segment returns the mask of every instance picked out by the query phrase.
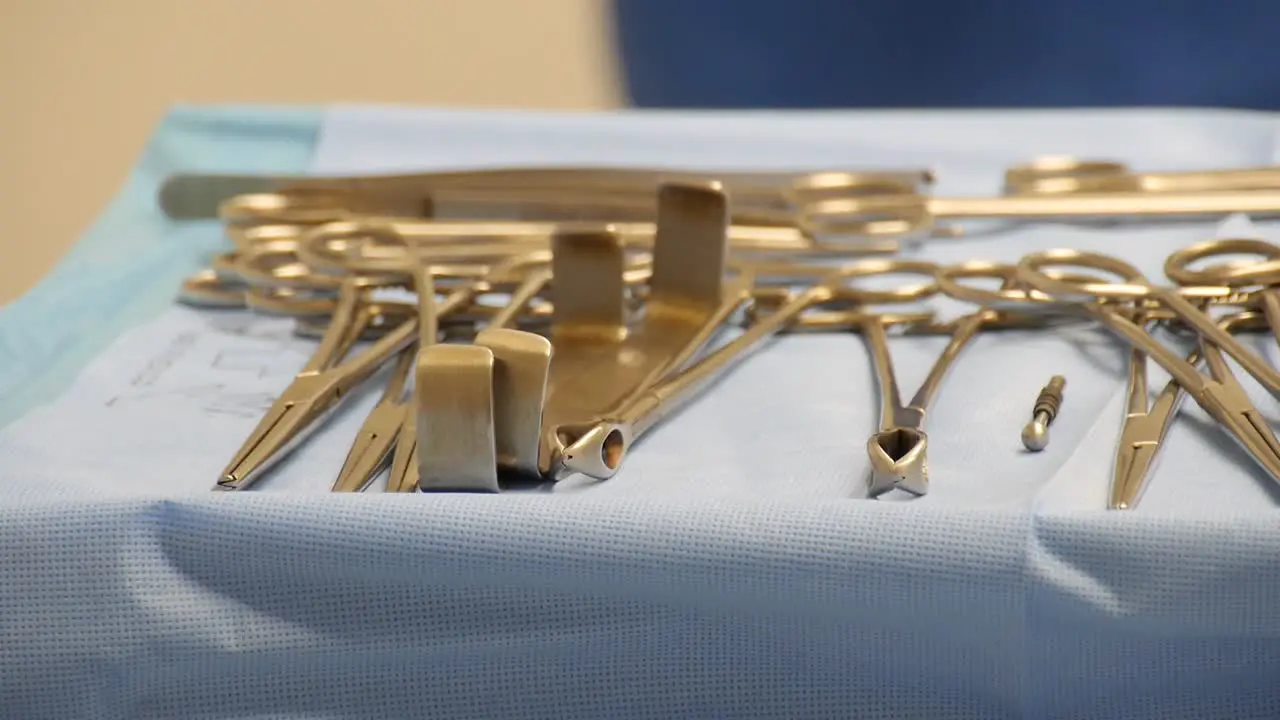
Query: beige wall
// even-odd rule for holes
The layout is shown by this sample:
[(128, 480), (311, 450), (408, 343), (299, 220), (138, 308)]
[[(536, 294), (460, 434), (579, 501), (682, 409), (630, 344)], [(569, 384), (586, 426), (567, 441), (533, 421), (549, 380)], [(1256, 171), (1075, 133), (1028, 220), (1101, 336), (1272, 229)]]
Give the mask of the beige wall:
[(0, 0), (0, 90), (6, 112), (0, 113), (0, 252), (0, 304), (22, 293), (50, 268), (111, 197), (167, 106), (175, 102), (299, 102), (371, 101), (546, 108), (600, 108), (618, 103), (603, 0), (230, 0)]

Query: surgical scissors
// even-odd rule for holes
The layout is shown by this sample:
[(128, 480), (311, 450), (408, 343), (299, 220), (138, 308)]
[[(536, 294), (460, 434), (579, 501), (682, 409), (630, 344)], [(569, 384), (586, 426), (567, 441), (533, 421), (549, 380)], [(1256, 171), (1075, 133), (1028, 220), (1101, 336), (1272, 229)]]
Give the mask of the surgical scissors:
[[(1035, 298), (1024, 292), (1020, 300), (1024, 306), (1049, 310), (1056, 305), (1060, 311), (1078, 312), (1102, 325), (1164, 368), (1183, 391), (1215, 419), (1273, 480), (1280, 482), (1280, 444), (1260, 412), (1247, 397), (1225, 361), (1224, 352), (1274, 394), (1279, 385), (1276, 372), (1262, 359), (1238, 342), (1223, 325), (1194, 302), (1228, 301), (1237, 294), (1226, 287), (1167, 288), (1153, 285), (1128, 263), (1105, 255), (1073, 250), (1053, 250), (1025, 256), (1018, 264), (1018, 282), (1043, 294)], [(1153, 337), (1123, 304), (1115, 303), (1154, 301), (1160, 310), (1168, 310), (1174, 319), (1199, 335), (1200, 356), (1209, 368), (1208, 376)], [(1121, 282), (1102, 283), (1065, 281), (1041, 269), (1052, 266), (1071, 266), (1103, 271), (1119, 277)], [(999, 293), (996, 304), (1011, 298)], [(1138, 431), (1151, 440), (1149, 428)], [(1126, 462), (1122, 451), (1118, 462)]]
[(1257, 190), (1280, 188), (1280, 167), (1259, 167), (1230, 169), (1157, 172), (1135, 172), (1119, 161), (1080, 159), (1069, 156), (1045, 156), (1009, 168), (1005, 174), (1005, 192), (1013, 194), (1048, 194), (1134, 192), (1154, 193)]

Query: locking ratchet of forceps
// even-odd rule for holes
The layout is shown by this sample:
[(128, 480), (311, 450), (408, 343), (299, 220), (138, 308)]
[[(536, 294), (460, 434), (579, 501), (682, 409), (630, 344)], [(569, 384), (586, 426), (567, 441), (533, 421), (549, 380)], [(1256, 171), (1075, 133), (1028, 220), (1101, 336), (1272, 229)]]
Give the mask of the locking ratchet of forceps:
[(1216, 170), (1201, 170), (1158, 172), (1136, 172), (1117, 161), (1079, 159), (1067, 156), (1045, 156), (1008, 169), (1005, 174), (1005, 192), (1012, 194), (1042, 194), (1136, 192), (1155, 193), (1280, 189), (1280, 167), (1262, 167)]
[[(1018, 282), (1043, 294), (1035, 298), (1025, 292), (1020, 299), (1024, 307), (1050, 310), (1056, 303), (1062, 310), (1078, 312), (1104, 326), (1163, 367), (1181, 388), (1220, 424), (1271, 478), (1280, 483), (1280, 444), (1268, 424), (1235, 379), (1223, 356), (1229, 356), (1274, 394), (1279, 386), (1277, 374), (1261, 357), (1245, 348), (1223, 325), (1185, 295), (1204, 302), (1228, 299), (1236, 294), (1228, 287), (1168, 288), (1152, 285), (1132, 266), (1114, 257), (1073, 250), (1054, 250), (1025, 256), (1018, 265)], [(1144, 327), (1130, 318), (1131, 314), (1114, 301), (1153, 301), (1199, 336), (1200, 355), (1209, 368), (1209, 376), (1150, 335)], [(1052, 266), (1071, 266), (1098, 270), (1119, 277), (1121, 282), (1104, 283), (1063, 281), (1041, 270)]]

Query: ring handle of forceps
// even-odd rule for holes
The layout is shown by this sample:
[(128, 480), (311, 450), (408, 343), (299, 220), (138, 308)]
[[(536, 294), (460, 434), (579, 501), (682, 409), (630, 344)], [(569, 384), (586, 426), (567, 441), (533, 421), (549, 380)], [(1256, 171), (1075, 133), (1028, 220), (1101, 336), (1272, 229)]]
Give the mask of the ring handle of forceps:
[(233, 268), (242, 282), (255, 287), (285, 288), (315, 293), (336, 294), (342, 283), (342, 277), (318, 273), (299, 258), (297, 240), (280, 239), (264, 242), (238, 252)]
[[(342, 223), (329, 223), (305, 230), (293, 239), (276, 241), (242, 252), (244, 265), (256, 272), (260, 282), (274, 286), (293, 286), (303, 291), (335, 293), (343, 278), (355, 274), (368, 279), (370, 284), (395, 286), (406, 282), (419, 267), (416, 261), (407, 264), (408, 254), (392, 262), (380, 263), (373, 267), (347, 266), (340, 251), (332, 250), (326, 243), (333, 240), (339, 241), (371, 237), (391, 240), (395, 244), (407, 248), (404, 239), (390, 225)], [(498, 265), (514, 268), (537, 263), (539, 258), (533, 252), (523, 256), (503, 258), (501, 264), (483, 265), (474, 262), (432, 263), (436, 277), (450, 278), (465, 282), (474, 282), (490, 276)], [(272, 252), (282, 255), (292, 254), (297, 265), (308, 270), (292, 279), (278, 271), (289, 264), (272, 265), (268, 262)], [(330, 236), (335, 225), (343, 235)], [(307, 250), (319, 242), (324, 249)], [(268, 264), (266, 269), (255, 268), (259, 264)]]
[(819, 238), (847, 236), (862, 237), (922, 235), (934, 231), (934, 219), (928, 208), (928, 199), (919, 193), (891, 183), (870, 183), (843, 197), (816, 200), (802, 207), (797, 214), (797, 224), (801, 231), (812, 237)]
[[(743, 267), (751, 270), (756, 279), (746, 311), (747, 323), (753, 323), (796, 297), (796, 290), (786, 287), (768, 285), (767, 280), (809, 281), (805, 291), (821, 286), (825, 288), (824, 297), (811, 302), (807, 310), (839, 303), (862, 309), (868, 306), (911, 303), (937, 295), (940, 291), (936, 281), (936, 264), (926, 261), (899, 259), (868, 259), (838, 266), (822, 266), (797, 263), (744, 263)], [(858, 278), (894, 274), (927, 276), (929, 281), (898, 287), (888, 291), (851, 286), (849, 282)], [(921, 319), (922, 313), (885, 315), (895, 319), (889, 324), (909, 324)], [(805, 324), (798, 318), (793, 325), (799, 327)]]
[[(550, 249), (516, 239), (469, 239), (459, 235), (459, 242), (444, 244), (448, 252), (437, 249), (433, 258), (431, 246), (419, 248), (397, 228), (394, 221), (364, 219), (323, 224), (309, 229), (299, 239), (298, 258), (318, 272), (339, 275), (353, 273), (406, 275), (406, 267), (415, 268), (423, 262), (439, 265), (487, 264), (494, 266), (508, 262), (515, 255), (526, 265), (530, 259), (540, 257), (550, 262)], [(376, 247), (395, 248), (396, 252), (383, 256), (370, 255), (366, 252)], [(344, 249), (342, 243), (351, 243), (350, 251)], [(604, 224), (596, 223), (593, 228)]]
[[(1042, 314), (1060, 311), (1073, 303), (1065, 302), (1017, 281), (1017, 265), (993, 261), (974, 260), (946, 266), (939, 266), (937, 280), (941, 293), (953, 299), (994, 310), (1025, 314)], [(1053, 270), (1039, 270), (1052, 278), (1076, 284), (1085, 283), (1102, 283), (1106, 280), (1091, 274), (1066, 272)], [(961, 279), (979, 279), (998, 280), (1007, 285), (1010, 279), (1015, 281), (1012, 285), (992, 290), (988, 290), (960, 282)]]
[[(1210, 302), (1227, 302), (1239, 295), (1233, 289), (1221, 286), (1189, 286), (1174, 288), (1159, 287), (1153, 284), (1132, 265), (1118, 258), (1094, 252), (1071, 249), (1053, 249), (1024, 256), (1017, 265), (1019, 284), (1067, 304), (1122, 302), (1135, 303), (1165, 295), (1172, 295), (1189, 301)], [(1080, 282), (1043, 269), (1053, 265), (1089, 268), (1102, 271), (1118, 277), (1120, 282)], [(1174, 297), (1165, 297), (1160, 303), (1165, 304), (1174, 302)]]
[[(937, 265), (929, 261), (889, 258), (858, 261), (829, 270), (818, 282), (830, 288), (831, 300), (848, 300), (863, 306), (910, 303), (936, 295), (941, 291), (936, 281)], [(855, 286), (851, 282), (858, 279), (885, 275), (914, 275), (928, 277), (927, 281), (884, 290)]]
[(310, 189), (304, 190), (294, 189), (284, 192), (243, 194), (231, 197), (219, 204), (218, 217), (224, 224), (237, 227), (264, 225), (295, 225), (309, 226), (348, 218), (352, 215), (345, 205), (349, 195), (338, 190)]
[[(1176, 251), (1167, 257), (1163, 268), (1165, 275), (1178, 284), (1186, 286), (1224, 286), (1236, 288), (1257, 285), (1280, 285), (1280, 247), (1267, 241), (1251, 238), (1227, 238), (1201, 242)], [(1265, 258), (1260, 262), (1223, 262), (1199, 269), (1191, 268), (1192, 264), (1209, 257), (1219, 255), (1253, 255)]]
[[(404, 285), (410, 273), (401, 267), (398, 272), (330, 274), (318, 271), (301, 256), (301, 243), (297, 240), (273, 240), (246, 250), (237, 251), (227, 270), (248, 286), (278, 289), (285, 288), (320, 295), (336, 295), (346, 276), (357, 275), (359, 284), (369, 287), (392, 287)], [(449, 265), (433, 265), (435, 276), (470, 281), (482, 278), (489, 273), (489, 267), (479, 268), (473, 264), (460, 263)]]

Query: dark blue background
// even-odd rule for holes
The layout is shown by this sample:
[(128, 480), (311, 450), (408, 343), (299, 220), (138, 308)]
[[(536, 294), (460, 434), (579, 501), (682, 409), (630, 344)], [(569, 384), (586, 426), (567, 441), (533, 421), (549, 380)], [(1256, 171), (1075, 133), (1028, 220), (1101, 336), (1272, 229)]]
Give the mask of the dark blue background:
[(614, 21), (629, 97), (636, 106), (653, 107), (781, 108), (786, 107), (945, 107), (1202, 106), (1272, 109), (1280, 106), (1280, 0), (1090, 0), (1046, 2), (1031, 0), (790, 0), (614, 0)]

